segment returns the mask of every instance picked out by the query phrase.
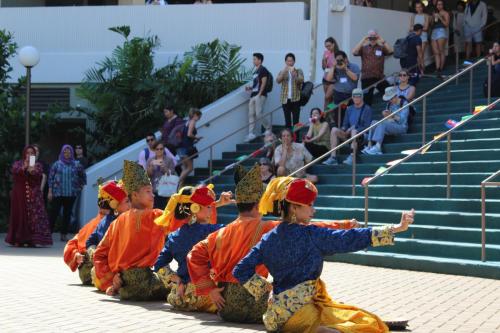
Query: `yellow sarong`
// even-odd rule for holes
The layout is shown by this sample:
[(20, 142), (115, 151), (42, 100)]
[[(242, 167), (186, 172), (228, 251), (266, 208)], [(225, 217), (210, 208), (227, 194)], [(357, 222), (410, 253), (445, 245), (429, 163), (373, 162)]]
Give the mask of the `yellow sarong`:
[(322, 326), (334, 329), (344, 333), (382, 333), (389, 332), (388, 328), (382, 320), (377, 316), (369, 312), (350, 305), (340, 304), (333, 301), (328, 294), (324, 282), (318, 278), (315, 285), (316, 292), (311, 301), (303, 306), (292, 315), (286, 322), (280, 331), (284, 332), (311, 333), (316, 332), (317, 328)]
[(186, 311), (192, 311), (213, 313), (217, 313), (217, 307), (211, 300), (208, 296), (195, 296), (195, 288), (193, 284), (189, 283), (185, 286), (184, 295), (181, 297), (178, 293), (178, 286), (176, 283), (172, 283), (172, 288), (170, 292), (167, 297), (167, 302), (173, 306), (175, 310)]

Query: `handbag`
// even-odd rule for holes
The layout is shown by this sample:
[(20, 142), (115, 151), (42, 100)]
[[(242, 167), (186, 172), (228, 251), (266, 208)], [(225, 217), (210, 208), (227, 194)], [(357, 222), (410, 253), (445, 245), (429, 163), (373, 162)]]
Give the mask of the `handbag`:
[(179, 182), (179, 176), (172, 174), (169, 170), (168, 174), (163, 175), (158, 181), (157, 190), (158, 195), (164, 197), (169, 197), (177, 192), (177, 190)]

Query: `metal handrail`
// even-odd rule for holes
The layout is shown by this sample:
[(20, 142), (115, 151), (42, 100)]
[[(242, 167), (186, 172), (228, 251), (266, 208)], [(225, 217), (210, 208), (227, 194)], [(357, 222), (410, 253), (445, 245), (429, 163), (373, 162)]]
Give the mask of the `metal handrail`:
[(486, 187), (493, 186), (500, 187), (500, 182), (493, 182), (492, 180), (500, 175), (500, 170), (497, 171), (482, 181), (480, 185), (481, 185), (481, 240), (482, 244), (481, 251), (481, 259), (483, 262), (486, 261)]
[(293, 176), (298, 173), (306, 169), (320, 161), (329, 155), (333, 152), (338, 150), (344, 146), (349, 144), (363, 135), (383, 122), (388, 119), (399, 113), (403, 110), (420, 101), (421, 100), (425, 100), (427, 96), (433, 93), (442, 87), (446, 85), (452, 81), (462, 76), (473, 69), (481, 64), (486, 61), (486, 58), (483, 58), (470, 66), (463, 71), (458, 73), (454, 75), (448, 79), (430, 90), (424, 94), (416, 98), (412, 101), (371, 125), (365, 129), (361, 131), (354, 136), (331, 149), (327, 152), (298, 169), (291, 173), (290, 176)]

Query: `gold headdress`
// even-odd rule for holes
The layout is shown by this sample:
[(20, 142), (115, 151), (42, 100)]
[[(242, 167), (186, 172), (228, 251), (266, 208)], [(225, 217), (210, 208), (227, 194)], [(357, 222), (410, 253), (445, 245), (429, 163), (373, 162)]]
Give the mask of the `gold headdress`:
[(137, 192), (140, 188), (144, 186), (151, 185), (151, 182), (144, 169), (142, 166), (135, 162), (125, 160), (123, 170), (123, 181), (126, 192), (130, 194), (133, 192)]
[(235, 191), (235, 199), (237, 203), (258, 203), (262, 196), (264, 189), (260, 173), (260, 168), (257, 163), (254, 167), (247, 172), (243, 166), (239, 165), (236, 166), (235, 171), (234, 177), (236, 186)]

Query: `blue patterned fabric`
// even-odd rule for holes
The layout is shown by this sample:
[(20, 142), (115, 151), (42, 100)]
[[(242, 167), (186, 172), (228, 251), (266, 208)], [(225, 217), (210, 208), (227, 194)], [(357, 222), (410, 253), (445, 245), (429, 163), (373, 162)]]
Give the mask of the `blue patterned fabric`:
[(186, 224), (184, 225), (178, 230), (170, 234), (167, 239), (165, 245), (158, 258), (154, 266), (154, 270), (156, 271), (169, 264), (174, 258), (178, 264), (177, 274), (181, 279), (182, 283), (187, 284), (190, 280), (186, 259), (187, 255), (191, 250), (193, 246), (207, 237), (211, 233), (225, 226), (224, 224), (203, 224), (195, 223), (190, 225)]
[(338, 253), (354, 252), (365, 248), (371, 245), (372, 228), (362, 228), (347, 230), (333, 230), (310, 225), (300, 225), (283, 222), (277, 227), (263, 236), (261, 240), (235, 268), (233, 274), (241, 284), (246, 283), (255, 273), (255, 267), (260, 264), (265, 264), (273, 278), (273, 293), (278, 294), (295, 286), (305, 281), (318, 279), (321, 274), (323, 266), (323, 256), (331, 255)]
[(95, 229), (89, 237), (86, 242), (86, 248), (89, 248), (91, 246), (97, 246), (100, 242), (104, 236), (110, 225), (119, 215), (109, 214), (104, 217), (101, 220)]
[(48, 184), (54, 197), (58, 197), (62, 196), (67, 197), (75, 197), (79, 195), (84, 185), (86, 185), (86, 174), (81, 164), (75, 160), (68, 164), (62, 162), (59, 160), (52, 165), (48, 178)]

